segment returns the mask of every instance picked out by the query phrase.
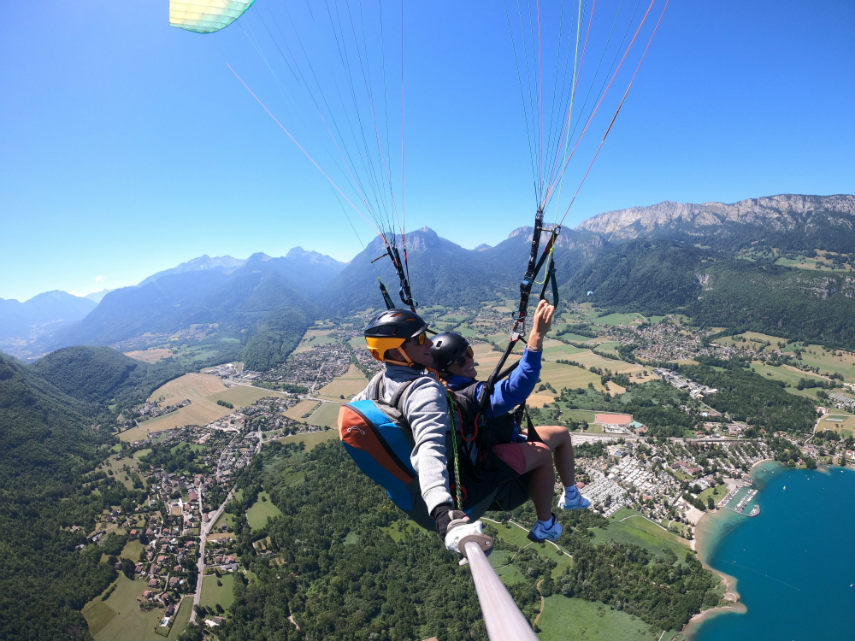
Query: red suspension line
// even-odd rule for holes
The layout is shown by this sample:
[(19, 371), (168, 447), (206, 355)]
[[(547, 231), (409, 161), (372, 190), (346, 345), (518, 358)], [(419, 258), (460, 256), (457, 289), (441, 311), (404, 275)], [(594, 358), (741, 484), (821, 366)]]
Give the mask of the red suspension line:
[[(568, 113), (562, 128), (562, 132), (559, 138), (557, 149), (552, 168), (551, 168), (548, 179), (551, 185), (556, 180), (556, 172), (558, 168), (560, 160), (560, 148), (566, 144), (566, 139), (569, 135), (569, 130), (571, 122), (572, 112), (576, 91), (578, 87), (578, 83), (574, 83), (572, 90), (570, 102), (568, 106)], [(581, 73), (589, 40), (593, 18), (596, 7), (596, 0), (594, 0), (591, 7), (585, 38), (578, 67), (575, 71), (577, 79)]]
[(612, 127), (617, 118), (638, 73), (645, 59), (653, 39), (657, 32), (666, 11), (671, 0), (666, 0), (662, 10), (641, 57), (615, 113), (611, 120), (609, 125), (604, 134), (596, 152), (576, 190), (572, 199), (564, 213), (559, 224), (562, 225), (576, 199), (595, 162)]
[(605, 97), (608, 93), (614, 81), (631, 49), (656, 0), (651, 0), (649, 5), (631, 40), (620, 61), (585, 125), (570, 154), (563, 163), (556, 179), (552, 182), (546, 195), (540, 205), (541, 210), (545, 207), (548, 200), (558, 183), (590, 125)]

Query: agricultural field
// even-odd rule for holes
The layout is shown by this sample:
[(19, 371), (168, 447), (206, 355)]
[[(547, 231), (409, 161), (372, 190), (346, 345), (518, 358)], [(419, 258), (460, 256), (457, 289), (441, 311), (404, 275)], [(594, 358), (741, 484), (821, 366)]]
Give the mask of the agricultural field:
[(317, 397), (338, 401), (342, 399), (349, 399), (364, 389), (368, 382), (368, 380), (359, 368), (351, 364), (346, 373), (338, 377), (322, 388), (316, 393)]
[(285, 416), (294, 420), (303, 421), (315, 411), (321, 403), (315, 400), (303, 399), (293, 406), (287, 409), (284, 413)]
[(573, 389), (582, 388), (586, 388), (588, 384), (592, 384), (596, 390), (602, 391), (603, 389), (599, 375), (595, 374), (584, 368), (570, 365), (553, 362), (551, 360), (543, 363), (541, 373), (541, 381), (549, 383), (558, 393), (563, 388)]
[(323, 427), (336, 428), (339, 411), (341, 404), (332, 402), (323, 402), (311, 415), (307, 420), (307, 424), (319, 427)]
[(95, 641), (114, 641), (118, 638), (127, 641), (175, 641), (185, 629), (190, 617), (192, 605), (192, 597), (183, 599), (168, 637), (159, 634), (161, 620), (164, 612), (163, 608), (155, 608), (149, 611), (140, 609), (137, 599), (147, 587), (143, 582), (130, 580), (120, 573), (115, 583), (115, 589), (104, 602), (99, 595), (84, 606), (82, 612)]
[(144, 439), (149, 434), (189, 425), (205, 425), (231, 413), (230, 409), (216, 403), (219, 399), (230, 403), (237, 408), (249, 405), (264, 397), (283, 395), (277, 392), (243, 385), (238, 385), (228, 388), (218, 376), (195, 373), (190, 373), (168, 382), (153, 392), (148, 400), (163, 405), (177, 404), (186, 399), (190, 399), (190, 404), (175, 411), (144, 422), (120, 434), (119, 438), (127, 443)]
[(827, 377), (817, 375), (811, 372), (806, 372), (789, 365), (783, 365), (776, 367), (757, 361), (753, 361), (750, 366), (751, 370), (760, 375), (773, 380), (781, 382), (786, 385), (787, 391), (793, 394), (810, 398), (816, 401), (819, 388), (807, 388), (800, 390), (796, 388), (801, 379), (815, 379), (824, 382), (828, 380)]
[(327, 329), (313, 328), (307, 330), (294, 352), (295, 353), (302, 353), (310, 351), (316, 347), (337, 343), (337, 339), (333, 337), (334, 329)]
[(855, 382), (855, 353), (841, 350), (828, 350), (816, 345), (804, 345), (801, 350), (800, 362), (806, 366), (818, 368), (820, 374), (829, 374), (836, 373), (842, 375), (847, 382)]
[(305, 432), (277, 439), (283, 443), (292, 443), (299, 442), (303, 443), (307, 452), (310, 451), (319, 444), (331, 440), (338, 440), (338, 432), (334, 429), (311, 432)]
[(610, 326), (625, 325), (639, 325), (643, 323), (647, 320), (644, 316), (638, 313), (613, 313), (597, 317), (595, 320), (598, 324)]
[(130, 358), (151, 364), (173, 357), (173, 353), (171, 349), (163, 348), (151, 348), (144, 350), (137, 350), (126, 352), (123, 354)]

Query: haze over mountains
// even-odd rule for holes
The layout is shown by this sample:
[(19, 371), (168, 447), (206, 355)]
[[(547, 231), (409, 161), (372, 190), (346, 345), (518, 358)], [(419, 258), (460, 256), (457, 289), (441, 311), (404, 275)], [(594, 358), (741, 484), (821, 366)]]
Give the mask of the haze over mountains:
[[(562, 298), (588, 299), (605, 306), (633, 306), (653, 313), (681, 309), (712, 324), (727, 309), (733, 322), (773, 325), (814, 313), (820, 303), (837, 314), (849, 312), (855, 290), (850, 253), (855, 246), (855, 196), (778, 195), (733, 203), (680, 204), (671, 202), (601, 214), (559, 234), (555, 258)], [(147, 278), (138, 285), (109, 292), (99, 303), (60, 292), (48, 292), (23, 303), (0, 299), (0, 350), (21, 358), (32, 358), (69, 345), (105, 345), (124, 350), (145, 347), (176, 335), (188, 340), (208, 336), (234, 341), (237, 349), (261, 335), (268, 341), (270, 326), (287, 317), (290, 332), (316, 318), (330, 317), (382, 306), (376, 278), (383, 279), (396, 302), (398, 283), (388, 259), (371, 262), (386, 251), (379, 238), (347, 264), (315, 252), (294, 248), (284, 258), (255, 254), (246, 259), (202, 256)], [(414, 296), (422, 305), (465, 306), (494, 299), (499, 295), (515, 296), (529, 251), (531, 228), (516, 229), (500, 245), (467, 250), (426, 228), (408, 234), (409, 269)], [(849, 332), (814, 321), (808, 330), (796, 322), (794, 331), (809, 331), (813, 339), (847, 344)], [(828, 269), (793, 269), (779, 263), (786, 255), (816, 256), (819, 249)], [(789, 305), (773, 293), (788, 292)]]

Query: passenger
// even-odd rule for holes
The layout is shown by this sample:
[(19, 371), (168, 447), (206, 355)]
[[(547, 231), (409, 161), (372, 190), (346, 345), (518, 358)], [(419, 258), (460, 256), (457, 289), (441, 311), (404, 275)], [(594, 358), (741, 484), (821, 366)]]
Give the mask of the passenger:
[[(539, 380), (543, 339), (550, 328), (555, 308), (545, 300), (541, 300), (534, 314), (532, 329), (519, 364), (509, 377), (497, 383), (485, 407), (479, 440), (482, 447), (490, 447), (495, 454), (519, 474), (528, 474), (528, 492), (534, 504), (538, 519), (528, 536), (534, 541), (557, 540), (563, 531), (551, 510), (554, 484), (553, 462), (564, 487), (557, 507), (567, 510), (588, 508), (591, 502), (580, 494), (575, 483), (575, 459), (569, 431), (563, 426), (539, 426), (534, 429), (536, 434), (523, 434), (517, 421), (510, 412), (528, 398)], [(449, 332), (434, 336), (431, 350), (434, 366), (448, 387), (454, 391), (465, 422), (474, 422), (478, 413), (478, 399), (485, 382), (476, 380), (477, 373), (473, 350), (466, 339), (459, 334)]]

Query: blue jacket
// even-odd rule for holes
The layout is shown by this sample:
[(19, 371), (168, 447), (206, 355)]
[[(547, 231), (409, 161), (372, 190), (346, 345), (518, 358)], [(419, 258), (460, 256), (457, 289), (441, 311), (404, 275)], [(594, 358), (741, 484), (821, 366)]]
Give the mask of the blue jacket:
[[(521, 358), (520, 363), (509, 376), (498, 383), (495, 387), (491, 396), (489, 406), (485, 413), (489, 417), (497, 417), (509, 412), (522, 403), (530, 396), (539, 380), (541, 365), (541, 351), (531, 351), (526, 347)], [(459, 390), (471, 384), (475, 379), (452, 375), (445, 381), (451, 390)], [(478, 382), (477, 394), (479, 394), (485, 382)]]

